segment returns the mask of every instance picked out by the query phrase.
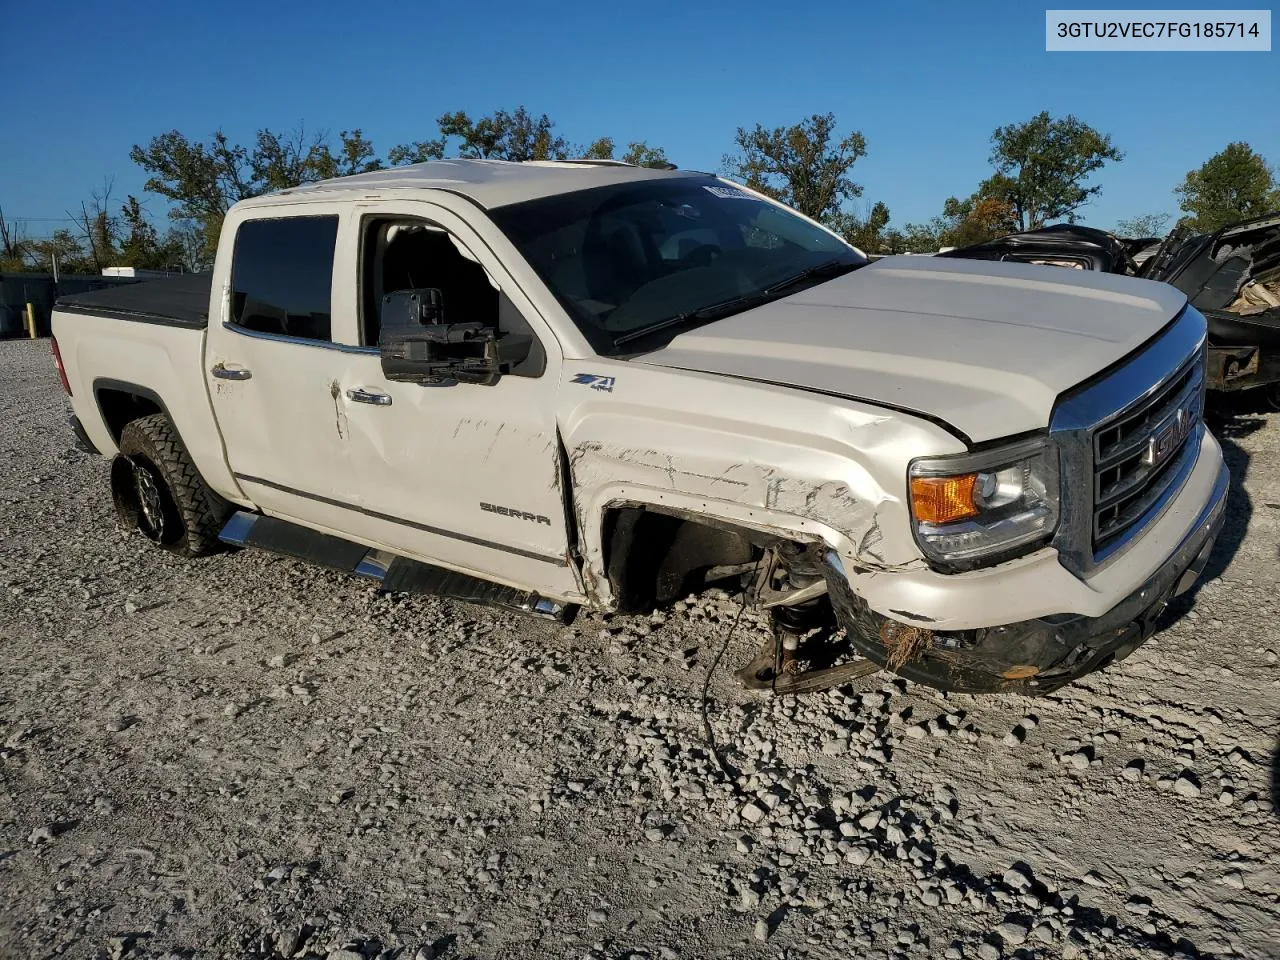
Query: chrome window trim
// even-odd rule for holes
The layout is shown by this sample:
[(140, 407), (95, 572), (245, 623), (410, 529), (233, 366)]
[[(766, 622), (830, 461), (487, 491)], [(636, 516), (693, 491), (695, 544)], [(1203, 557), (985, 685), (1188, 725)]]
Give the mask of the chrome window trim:
[[(1114, 540), (1095, 552), (1093, 544), (1095, 474), (1094, 436), (1099, 429), (1143, 405), (1186, 371), (1188, 363), (1205, 363), (1207, 326), (1203, 315), (1188, 305), (1163, 332), (1136, 355), (1109, 372), (1060, 398), (1050, 419), (1050, 434), (1059, 446), (1061, 489), (1058, 530), (1050, 542), (1057, 550), (1063, 567), (1083, 578), (1115, 560), (1162, 515), (1183, 487), (1198, 458), (1205, 429), (1202, 422), (1185, 443), (1169, 485), (1145, 512)], [(1201, 376), (1200, 409), (1203, 414), (1205, 377)]]
[(379, 348), (343, 344), (330, 341), (255, 331), (229, 321), (223, 321), (222, 328), (236, 334), (256, 339), (327, 349), (345, 353), (375, 355), (380, 353)]

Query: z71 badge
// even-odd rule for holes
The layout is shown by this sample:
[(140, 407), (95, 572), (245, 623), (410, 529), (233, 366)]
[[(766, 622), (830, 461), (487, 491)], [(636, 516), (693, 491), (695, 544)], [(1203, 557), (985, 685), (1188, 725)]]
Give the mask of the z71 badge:
[(571, 382), (574, 384), (589, 385), (592, 389), (607, 392), (612, 392), (615, 384), (615, 377), (611, 376), (605, 376), (583, 373), (579, 373), (574, 376)]

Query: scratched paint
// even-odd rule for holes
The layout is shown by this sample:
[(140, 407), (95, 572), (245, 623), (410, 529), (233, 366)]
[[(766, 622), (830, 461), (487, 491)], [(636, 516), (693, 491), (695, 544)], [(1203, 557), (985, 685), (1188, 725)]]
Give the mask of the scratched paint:
[(719, 462), (712, 456), (670, 454), (650, 448), (585, 441), (570, 450), (569, 459), (578, 527), (583, 532), (584, 574), (589, 593), (606, 603), (603, 547), (598, 534), (601, 517), (593, 516), (596, 490), (622, 486), (625, 502), (647, 502), (656, 508), (743, 524), (787, 538), (817, 541), (831, 530), (847, 539), (853, 553), (849, 560), (855, 571), (889, 571), (909, 568), (923, 563), (910, 557), (898, 562), (888, 561), (881, 550), (884, 540), (877, 509), (890, 498), (863, 479), (858, 493), (845, 481), (780, 475), (779, 467), (741, 461)]
[(344, 436), (344, 427), (345, 415), (342, 409), (340, 398), (341, 392), (340, 384), (338, 380), (334, 380), (330, 382), (330, 393), (334, 404), (335, 412), (335, 422), (338, 438), (343, 440)]

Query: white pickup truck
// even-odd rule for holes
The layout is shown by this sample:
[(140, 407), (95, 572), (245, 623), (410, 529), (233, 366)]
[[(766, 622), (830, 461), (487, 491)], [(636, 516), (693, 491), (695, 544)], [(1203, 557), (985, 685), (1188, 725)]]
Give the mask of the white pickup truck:
[[(743, 676), (748, 684), (803, 690), (806, 665), (818, 686), (879, 667), (951, 691), (1044, 693), (1128, 654), (1150, 633), (1156, 615), (1201, 572), (1221, 523), (1228, 480), (1219, 445), (1202, 424), (1206, 322), (1174, 287), (1129, 278), (1016, 264), (900, 256), (872, 262), (825, 228), (762, 195), (708, 174), (586, 162), (438, 161), (328, 181), (240, 202), (227, 215), (212, 275), (142, 284), (68, 298), (53, 313), (54, 347), (82, 444), (112, 459), (111, 486), (120, 516), (162, 547), (192, 557), (228, 544), (272, 549), (380, 580), (386, 590), (431, 592), (564, 618), (577, 609), (643, 610), (720, 581), (772, 612), (773, 637)], [(860, 660), (828, 654), (843, 636)]]

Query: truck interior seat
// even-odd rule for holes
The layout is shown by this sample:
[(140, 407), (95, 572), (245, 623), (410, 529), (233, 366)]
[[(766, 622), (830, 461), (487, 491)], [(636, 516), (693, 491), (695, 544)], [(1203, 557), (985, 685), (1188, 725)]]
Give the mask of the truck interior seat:
[[(498, 319), (498, 293), (479, 264), (462, 255), (447, 235), (439, 230), (402, 228), (395, 233), (382, 251), (375, 281), (375, 304), (388, 293), (407, 289), (438, 288), (441, 292), (445, 323), (478, 322), (496, 326)], [(366, 337), (369, 342), (376, 343), (376, 329), (371, 329)]]
[(597, 245), (589, 244), (583, 252), (584, 269), (592, 298), (617, 306), (628, 298), (633, 292), (652, 278), (652, 268), (639, 232), (633, 225), (627, 224), (604, 234)]

